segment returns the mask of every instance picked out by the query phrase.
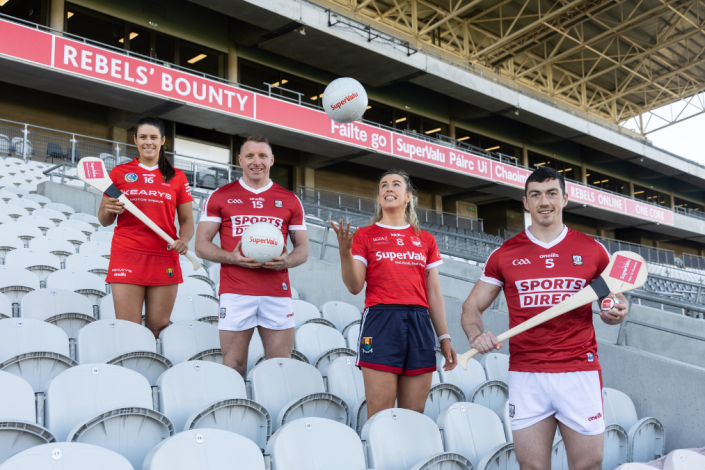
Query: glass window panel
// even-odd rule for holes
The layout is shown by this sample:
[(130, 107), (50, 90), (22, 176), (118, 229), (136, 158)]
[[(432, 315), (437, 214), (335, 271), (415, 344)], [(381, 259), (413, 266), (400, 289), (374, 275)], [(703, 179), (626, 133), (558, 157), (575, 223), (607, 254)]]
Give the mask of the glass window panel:
[(27, 0), (11, 1), (0, 1), (0, 3), (5, 3), (0, 8), (0, 13), (20, 19), (39, 24), (45, 25), (46, 21), (46, 0)]
[(175, 63), (175, 42), (173, 39), (163, 35), (157, 33), (155, 40), (155, 53), (154, 57), (160, 60), (171, 63)]
[[(281, 80), (273, 83), (280, 87), (299, 93), (303, 94), (301, 97), (302, 103), (309, 103), (316, 104), (317, 100), (311, 100), (311, 98), (318, 95), (319, 87), (317, 83), (303, 78), (291, 75), (287, 73), (281, 73)], [(298, 100), (299, 96), (295, 93), (287, 92), (279, 92), (284, 96), (290, 99)]]
[(423, 127), (423, 133), (430, 137), (436, 137), (437, 134), (448, 136), (448, 125), (434, 120), (424, 118), (422, 121)]
[(186, 41), (180, 41), (180, 49), (179, 54), (180, 66), (199, 72), (220, 77), (224, 77), (224, 54)]
[(118, 19), (90, 10), (67, 3), (65, 8), (67, 13), (67, 32), (105, 44), (119, 48), (124, 49), (124, 39), (125, 31), (124, 22)]
[(362, 119), (385, 126), (391, 127), (393, 123), (393, 113), (391, 107), (374, 101), (368, 101), (368, 107)]
[(260, 90), (267, 91), (267, 88), (264, 84), (264, 82), (272, 84), (280, 80), (280, 72), (272, 68), (244, 59), (239, 59), (239, 63), (240, 83)]
[(151, 31), (136, 27), (133, 25), (130, 26), (129, 41), (129, 51), (146, 56), (151, 56)]

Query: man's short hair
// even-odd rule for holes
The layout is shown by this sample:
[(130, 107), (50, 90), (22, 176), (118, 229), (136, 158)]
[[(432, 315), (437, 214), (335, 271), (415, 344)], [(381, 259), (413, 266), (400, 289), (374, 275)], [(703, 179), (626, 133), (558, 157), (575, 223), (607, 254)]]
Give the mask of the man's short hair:
[(241, 155), (243, 146), (248, 142), (261, 143), (267, 144), (270, 148), (270, 152), (271, 150), (271, 145), (269, 141), (264, 135), (258, 134), (254, 134), (249, 136), (241, 143), (239, 154), (240, 153)]
[(528, 186), (530, 182), (535, 182), (540, 183), (554, 179), (558, 180), (562, 194), (565, 195), (566, 193), (565, 179), (564, 179), (563, 175), (554, 169), (546, 166), (541, 166), (534, 170), (531, 174), (526, 180), (525, 189), (525, 195), (529, 196), (528, 195)]

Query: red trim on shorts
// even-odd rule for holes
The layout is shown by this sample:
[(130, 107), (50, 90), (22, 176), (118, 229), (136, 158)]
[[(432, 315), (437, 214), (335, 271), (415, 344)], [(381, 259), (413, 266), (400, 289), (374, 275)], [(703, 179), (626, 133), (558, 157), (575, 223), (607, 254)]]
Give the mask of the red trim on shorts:
[(369, 369), (382, 371), (389, 372), (397, 374), (402, 374), (403, 372), (402, 368), (376, 364), (360, 361), (357, 362), (358, 367), (364, 367)]
[(438, 367), (434, 366), (432, 367), (428, 367), (419, 369), (405, 370), (402, 371), (402, 375), (411, 376), (419, 375), (422, 374), (436, 372), (437, 368)]

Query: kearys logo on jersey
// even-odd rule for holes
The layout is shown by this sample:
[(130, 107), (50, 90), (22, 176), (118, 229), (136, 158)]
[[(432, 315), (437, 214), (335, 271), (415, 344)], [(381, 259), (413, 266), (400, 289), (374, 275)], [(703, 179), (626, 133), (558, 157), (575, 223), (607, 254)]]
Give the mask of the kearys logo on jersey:
[(587, 284), (585, 279), (566, 277), (530, 279), (515, 282), (519, 295), (521, 308), (548, 307), (555, 305), (570, 297), (576, 292), (584, 288)]
[(125, 180), (129, 183), (137, 182), (138, 178), (137, 174), (133, 173), (128, 173), (125, 176)]
[(246, 228), (251, 225), (258, 222), (266, 222), (271, 224), (280, 229), (283, 227), (283, 219), (275, 217), (262, 216), (258, 215), (237, 215), (235, 216), (231, 216), (231, 220), (233, 228), (233, 236), (241, 236)]
[(376, 253), (376, 257), (378, 261), (384, 259), (388, 259), (392, 261), (397, 260), (405, 260), (426, 261), (426, 256), (422, 253), (418, 253), (410, 251), (404, 252), (380, 252), (382, 251)]
[(173, 199), (172, 198), (171, 193), (165, 192), (150, 190), (151, 191), (134, 189), (130, 190), (124, 191), (124, 194), (128, 196), (132, 195), (137, 196), (150, 196), (162, 198), (169, 200)]

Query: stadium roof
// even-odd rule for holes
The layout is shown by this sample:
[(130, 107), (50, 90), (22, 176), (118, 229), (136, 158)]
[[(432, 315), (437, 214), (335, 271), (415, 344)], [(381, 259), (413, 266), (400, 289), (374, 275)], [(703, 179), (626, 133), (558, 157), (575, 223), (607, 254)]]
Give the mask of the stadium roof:
[[(649, 122), (651, 111), (695, 96), (705, 89), (705, 4), (693, 0), (337, 0), (318, 0), (314, 2), (408, 41), (415, 47), (494, 71), (545, 98), (569, 104), (614, 123), (624, 124), (630, 121), (633, 128), (644, 135), (656, 129)], [(697, 109), (661, 117), (663, 127), (705, 111), (705, 106), (698, 100), (691, 100), (688, 105)]]

